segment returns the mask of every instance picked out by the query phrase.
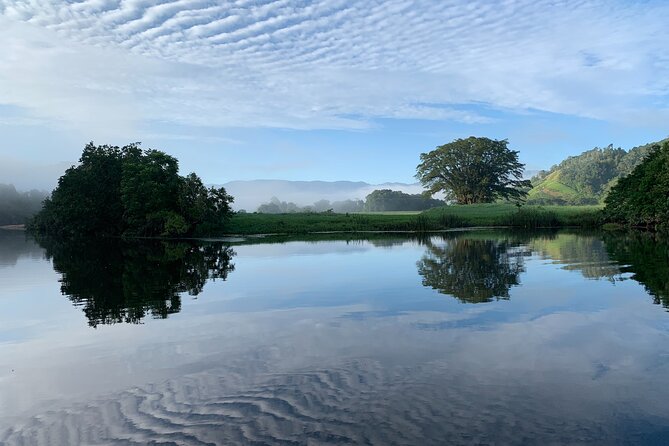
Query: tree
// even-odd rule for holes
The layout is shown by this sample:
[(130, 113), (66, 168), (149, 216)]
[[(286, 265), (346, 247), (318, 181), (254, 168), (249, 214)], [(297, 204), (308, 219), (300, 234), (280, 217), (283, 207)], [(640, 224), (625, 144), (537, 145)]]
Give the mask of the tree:
[(620, 179), (617, 184), (613, 187), (605, 200), (606, 206), (604, 210), (605, 217), (608, 221), (633, 226), (644, 226), (652, 228), (658, 228), (669, 229), (669, 141), (664, 141), (662, 146), (657, 145), (653, 147), (647, 157), (627, 176)]
[(90, 142), (84, 149), (79, 164), (68, 169), (60, 179), (50, 198), (44, 201), (43, 209), (35, 216), (30, 226), (34, 231), (62, 236), (178, 236), (210, 233), (219, 230), (232, 213), (230, 203), (234, 200), (221, 188), (206, 188), (194, 173), (182, 178), (178, 173), (178, 159), (157, 150), (142, 150), (137, 143), (121, 147), (104, 145), (99, 147)]
[(524, 165), (518, 161), (518, 152), (507, 149), (508, 141), (476, 137), (470, 137), (466, 139), (458, 139), (452, 142), (438, 147), (434, 150), (420, 155), (421, 162), (417, 167), (416, 177), (427, 190), (426, 194), (431, 196), (442, 191), (447, 199), (454, 200), (459, 204), (487, 203), (500, 199), (522, 199), (526, 194), (525, 188), (531, 188), (530, 181), (522, 180)]

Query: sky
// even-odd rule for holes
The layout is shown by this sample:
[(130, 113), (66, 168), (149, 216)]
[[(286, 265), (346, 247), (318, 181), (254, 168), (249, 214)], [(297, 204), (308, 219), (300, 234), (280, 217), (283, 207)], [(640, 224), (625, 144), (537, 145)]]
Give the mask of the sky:
[(529, 170), (543, 169), (592, 147), (612, 144), (626, 149), (669, 136), (669, 1), (572, 0), (436, 1), (421, 0), (243, 0), (215, 1), (193, 0), (52, 0), (0, 1), (0, 183), (14, 183), (17, 187), (51, 189), (66, 167), (75, 164), (86, 142), (121, 145), (140, 141), (145, 148), (161, 149), (179, 159), (182, 173), (197, 172), (206, 183), (219, 184), (234, 180), (266, 179), (386, 182), (413, 182), (420, 154), (453, 140), (474, 135), (507, 140)]

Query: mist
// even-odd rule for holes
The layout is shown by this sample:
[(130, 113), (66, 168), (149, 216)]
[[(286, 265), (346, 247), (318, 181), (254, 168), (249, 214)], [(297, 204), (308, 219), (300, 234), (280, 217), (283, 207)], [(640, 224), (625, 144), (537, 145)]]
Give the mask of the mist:
[(65, 170), (71, 166), (75, 162), (62, 162), (44, 163), (4, 156), (0, 156), (0, 182), (3, 184), (11, 184), (21, 191), (35, 190), (49, 191), (53, 190), (57, 184), (58, 178), (64, 174)]
[(43, 200), (47, 197), (48, 193), (44, 191), (34, 190), (23, 192), (18, 191), (13, 184), (0, 184), (0, 225), (8, 225), (23, 224), (41, 209)]
[(291, 202), (301, 207), (312, 205), (319, 200), (327, 200), (331, 202), (350, 200), (364, 200), (367, 195), (377, 189), (391, 189), (410, 194), (420, 194), (423, 190), (420, 184), (393, 183), (371, 184), (364, 182), (340, 181), (329, 182), (323, 181), (256, 180), (249, 181), (232, 181), (221, 185), (234, 197), (233, 209), (237, 211), (242, 209), (252, 213), (262, 204), (270, 201), (273, 196), (283, 201)]

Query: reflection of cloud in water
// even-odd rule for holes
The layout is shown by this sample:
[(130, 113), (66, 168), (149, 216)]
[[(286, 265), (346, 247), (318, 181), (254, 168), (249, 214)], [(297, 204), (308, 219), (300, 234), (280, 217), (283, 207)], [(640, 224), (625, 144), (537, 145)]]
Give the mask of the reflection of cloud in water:
[[(194, 366), (189, 373), (152, 384), (137, 386), (27, 418), (0, 435), (0, 444), (195, 444), (479, 444), (652, 443), (667, 433), (669, 422), (663, 415), (668, 391), (658, 386), (667, 370), (667, 361), (658, 361), (657, 343), (666, 340), (665, 334), (652, 340), (653, 327), (642, 324), (630, 325), (628, 307), (590, 314), (562, 313), (541, 317), (528, 322), (501, 322), (491, 331), (479, 331), (463, 322), (481, 315), (480, 311), (450, 317), (463, 321), (462, 328), (425, 337), (423, 331), (413, 329), (417, 324), (445, 317), (439, 313), (406, 315), (375, 322), (348, 320), (337, 326), (323, 326), (306, 340), (298, 323), (285, 334), (260, 324), (248, 333), (248, 346), (207, 358), (201, 369)], [(307, 312), (304, 321), (327, 322), (328, 316)], [(421, 338), (429, 344), (424, 352), (409, 351), (421, 347)], [(294, 318), (282, 313), (278, 327)], [(623, 342), (617, 338), (625, 332), (636, 334)], [(396, 341), (382, 341), (394, 333)], [(272, 322), (268, 315), (261, 321)]]
[[(486, 234), (462, 233), (459, 240), (436, 238), (430, 242), (440, 250), (434, 258), (464, 277), (488, 278), (507, 291), (521, 275), (523, 286), (514, 287), (511, 301), (465, 306), (420, 286), (414, 264), (427, 249), (410, 242), (401, 256), (396, 249), (380, 252), (363, 243), (370, 254), (322, 257), (329, 244), (314, 245), (322, 262), (296, 254), (277, 263), (266, 247), (239, 247), (239, 267), (229, 282), (207, 286), (205, 299), (165, 323), (108, 327), (89, 336), (89, 331), (15, 345), (15, 351), (5, 345), (0, 362), (0, 387), (5, 417), (17, 416), (0, 431), (0, 444), (334, 444), (545, 444), (590, 443), (667, 444), (669, 424), (666, 413), (669, 396), (669, 341), (665, 314), (652, 305), (636, 282), (587, 281), (587, 289), (580, 274), (566, 272), (527, 252), (549, 252), (552, 259), (574, 266), (607, 264), (599, 243), (555, 236), (539, 247), (503, 234), (490, 238)], [(472, 245), (472, 257), (490, 260), (483, 268), (458, 268), (465, 253), (464, 244)], [(310, 253), (310, 245), (295, 243), (293, 253)], [(634, 246), (625, 243), (610, 252), (621, 256)], [(354, 291), (341, 295), (341, 276)], [(338, 245), (331, 252), (356, 252), (352, 248)], [(282, 301), (291, 303), (291, 311), (270, 311), (287, 306)], [(427, 306), (426, 301), (453, 304)], [(2, 372), (16, 366), (19, 373)]]
[(451, 370), (445, 361), (410, 367), (383, 365), (377, 361), (360, 359), (326, 367), (276, 374), (259, 372), (250, 376), (247, 369), (234, 367), (189, 375), (154, 385), (135, 388), (91, 402), (43, 414), (6, 432), (0, 439), (8, 444), (132, 444), (165, 443), (190, 445), (213, 444), (478, 444), (483, 443), (520, 444), (530, 440), (535, 444), (573, 442), (613, 443), (645, 439), (632, 427), (643, 426), (643, 432), (662, 434), (660, 419), (643, 419), (643, 414), (619, 404), (613, 410), (602, 402), (571, 401), (550, 388), (543, 388), (535, 382), (520, 382), (512, 378), (502, 386), (493, 373), (471, 375)]

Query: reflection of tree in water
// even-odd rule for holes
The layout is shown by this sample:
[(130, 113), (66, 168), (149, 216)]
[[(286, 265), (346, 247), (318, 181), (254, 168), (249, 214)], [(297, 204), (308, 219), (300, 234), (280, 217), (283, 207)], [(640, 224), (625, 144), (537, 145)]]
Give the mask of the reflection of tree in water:
[(642, 284), (646, 290), (653, 298), (656, 304), (660, 304), (669, 309), (669, 239), (654, 234), (637, 232), (624, 235), (607, 235), (605, 239), (607, 251), (610, 257), (619, 263), (621, 272), (632, 274), (632, 279)]
[(524, 271), (523, 256), (528, 254), (507, 239), (488, 239), (470, 238), (466, 235), (450, 239), (444, 238), (444, 243), (439, 245), (430, 240), (425, 243), (427, 251), (417, 265), (424, 286), (429, 286), (441, 293), (451, 295), (466, 303), (478, 303), (509, 298), (509, 291), (512, 286), (519, 284), (519, 274)]
[(91, 326), (124, 322), (139, 323), (147, 315), (157, 318), (165, 318), (170, 314), (179, 312), (181, 308), (180, 293), (186, 292), (191, 295), (199, 295), (208, 279), (225, 279), (234, 266), (230, 262), (234, 252), (231, 248), (221, 244), (203, 244), (179, 242), (142, 242), (128, 243), (118, 240), (67, 242), (47, 240), (41, 241), (47, 252), (47, 257), (53, 260), (54, 269), (62, 274), (61, 291), (76, 305), (82, 306)]

